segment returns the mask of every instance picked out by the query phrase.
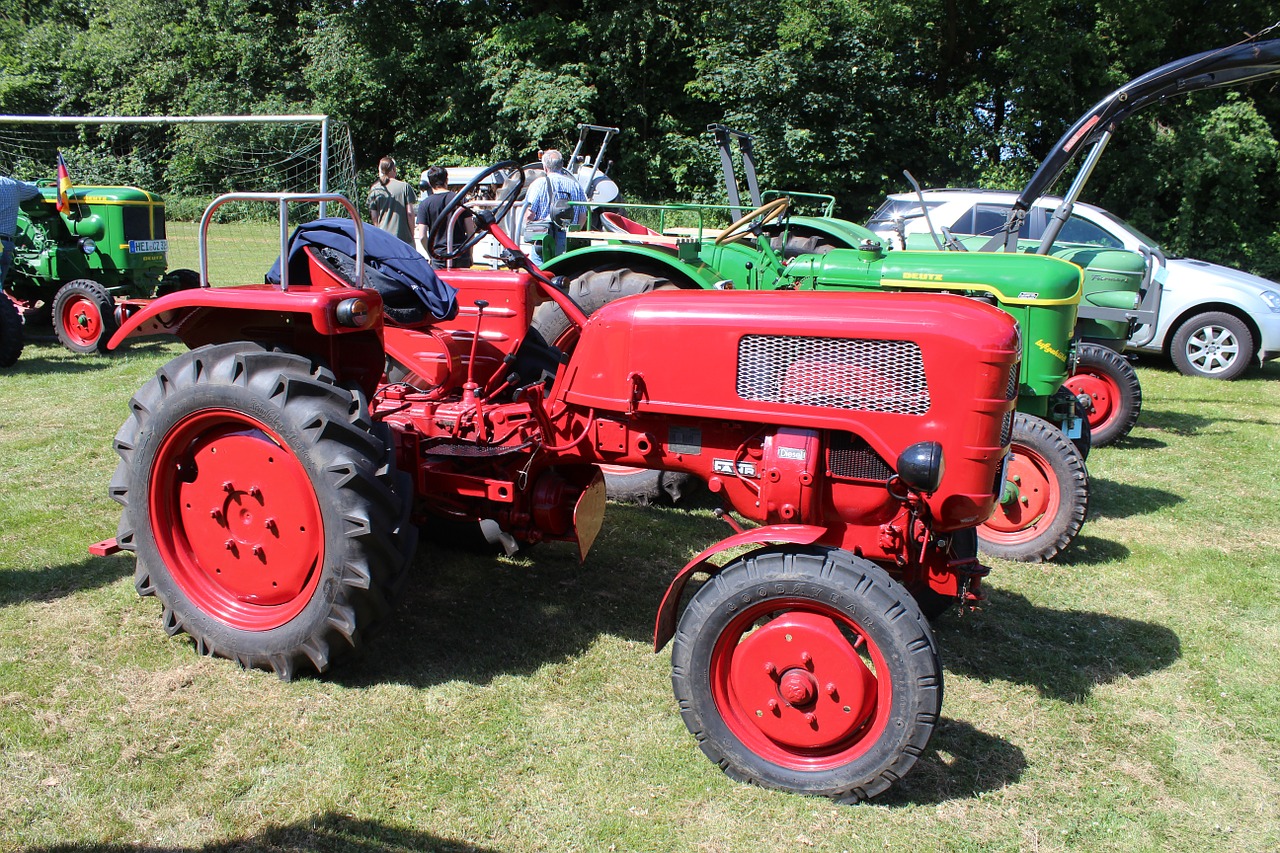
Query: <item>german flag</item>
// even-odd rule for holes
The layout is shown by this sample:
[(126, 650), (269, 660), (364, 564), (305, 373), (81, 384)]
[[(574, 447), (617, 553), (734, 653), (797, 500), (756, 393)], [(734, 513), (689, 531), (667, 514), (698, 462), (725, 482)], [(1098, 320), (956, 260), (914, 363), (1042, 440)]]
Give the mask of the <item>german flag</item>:
[(70, 208), (67, 192), (71, 189), (72, 185), (67, 166), (62, 154), (57, 152), (57, 171), (58, 193), (56, 209), (63, 214), (69, 212)]

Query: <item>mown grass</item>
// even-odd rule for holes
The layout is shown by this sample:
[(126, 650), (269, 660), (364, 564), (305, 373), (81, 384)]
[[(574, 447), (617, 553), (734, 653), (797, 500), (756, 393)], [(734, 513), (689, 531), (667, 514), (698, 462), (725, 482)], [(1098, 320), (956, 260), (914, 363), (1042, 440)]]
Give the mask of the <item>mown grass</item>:
[(1137, 430), (1119, 446), (1094, 451), (1092, 514), (1077, 544), (1052, 565), (995, 564), (985, 609), (939, 623), (947, 683), (943, 724), (912, 774), (879, 801), (851, 808), (733, 783), (703, 758), (680, 721), (669, 685), (669, 654), (651, 652), (653, 612), (674, 569), (727, 530), (705, 507), (682, 510), (611, 506), (596, 549), (581, 567), (569, 546), (543, 545), (525, 558), (499, 561), (422, 545), (411, 582), (393, 617), (362, 655), (326, 677), (284, 684), (271, 675), (196, 656), (188, 639), (163, 634), (155, 599), (139, 599), (132, 588), (133, 557), (90, 558), (87, 544), (114, 534), (118, 511), (105, 492), (116, 461), (110, 445), (131, 394), (177, 347), (143, 342), (114, 357), (76, 358), (50, 344), (34, 344), (0, 380), (6, 402), (0, 425), (0, 850), (703, 850), (1275, 850), (1280, 844), (1280, 559), (1280, 485), (1280, 364), (1231, 385), (1184, 378), (1159, 365), (1140, 367), (1146, 402)]

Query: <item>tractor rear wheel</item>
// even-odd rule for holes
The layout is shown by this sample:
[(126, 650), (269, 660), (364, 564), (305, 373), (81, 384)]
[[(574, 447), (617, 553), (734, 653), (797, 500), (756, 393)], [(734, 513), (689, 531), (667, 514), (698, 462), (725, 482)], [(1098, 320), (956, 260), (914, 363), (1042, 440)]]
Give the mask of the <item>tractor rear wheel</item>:
[(53, 303), (53, 321), (56, 333), (62, 344), (71, 351), (82, 354), (97, 352), (104, 354), (108, 352), (107, 344), (118, 327), (113, 297), (99, 283), (89, 280), (74, 280), (64, 285), (57, 291)]
[(1087, 395), (1093, 404), (1088, 416), (1093, 446), (1105, 446), (1129, 434), (1136, 422), (1141, 410), (1142, 399), (1140, 382), (1135, 370), (1123, 355), (1103, 345), (1091, 343), (1080, 343), (1077, 353), (1077, 366), (1065, 384), (1075, 395)]
[(416, 544), (416, 529), (409, 522), (410, 484), (396, 472), (388, 428), (372, 422), (363, 394), (338, 385), (332, 372), (306, 358), (243, 342), (202, 347), (171, 360), (131, 400), (132, 414), (114, 439), (121, 460), (111, 483), (111, 496), (124, 506), (117, 541), (138, 556), (134, 583), (140, 595), (159, 597), (167, 633), (188, 632), (200, 653), (233, 659), (243, 666), (273, 670), (285, 681), (307, 667), (323, 673), (334, 659), (358, 647), (366, 631), (388, 611), (388, 597), (398, 587)]
[(0, 367), (9, 367), (17, 361), (24, 347), (24, 332), (22, 319), (17, 307), (4, 292), (0, 292)]
[(1087, 515), (1089, 484), (1085, 464), (1079, 452), (1060, 430), (1043, 419), (1015, 412), (1011, 443), (1011, 457), (1007, 467), (1003, 495), (994, 513), (978, 530), (980, 548), (984, 553), (1011, 560), (1037, 562), (1051, 559), (1067, 547), (1079, 532)]
[(910, 594), (880, 567), (839, 549), (826, 552), (765, 549), (736, 559), (697, 591), (681, 617), (673, 648), (673, 688), (685, 723), (706, 756), (733, 778), (767, 787), (852, 802), (878, 796), (909, 770), (926, 747), (939, 718), (943, 692), (942, 671), (932, 631)]
[[(608, 496), (615, 500), (645, 504), (676, 503), (699, 488), (701, 481), (687, 473), (664, 472), (621, 466), (603, 466)], [(678, 286), (665, 277), (627, 269), (598, 268), (584, 272), (570, 281), (568, 293), (588, 317), (607, 304), (625, 296), (662, 289), (671, 289)], [(531, 326), (542, 334), (542, 338), (568, 354), (576, 344), (578, 330), (570, 324), (562, 310), (552, 302), (546, 302), (535, 311)]]
[(166, 272), (161, 279), (156, 292), (158, 298), (172, 293), (199, 288), (201, 283), (199, 273), (187, 268), (180, 268)]

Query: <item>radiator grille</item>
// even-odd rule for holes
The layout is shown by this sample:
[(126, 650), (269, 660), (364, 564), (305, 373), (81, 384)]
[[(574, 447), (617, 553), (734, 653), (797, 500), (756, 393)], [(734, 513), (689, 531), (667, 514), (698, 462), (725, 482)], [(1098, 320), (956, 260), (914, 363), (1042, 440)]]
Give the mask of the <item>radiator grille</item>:
[(862, 438), (842, 433), (832, 435), (827, 466), (834, 477), (882, 481), (887, 481), (894, 473), (890, 467)]
[(1002, 423), (1000, 438), (1000, 447), (1006, 447), (1010, 444), (1011, 440), (1014, 417), (1014, 412), (1010, 411), (1005, 413)]
[(1006, 390), (1005, 400), (1013, 400), (1017, 395), (1019, 388), (1020, 364), (1015, 364), (1011, 370)]
[(930, 399), (921, 352), (917, 344), (907, 341), (749, 335), (740, 340), (738, 358), (737, 393), (742, 399), (859, 411), (919, 415), (928, 412)]

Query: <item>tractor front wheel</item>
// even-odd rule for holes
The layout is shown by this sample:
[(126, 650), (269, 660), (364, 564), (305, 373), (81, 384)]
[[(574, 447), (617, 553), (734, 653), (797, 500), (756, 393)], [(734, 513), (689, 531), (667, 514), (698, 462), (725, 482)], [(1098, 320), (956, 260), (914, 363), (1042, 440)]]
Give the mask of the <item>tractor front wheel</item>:
[(1140, 414), (1142, 401), (1141, 386), (1135, 370), (1123, 355), (1103, 345), (1091, 343), (1081, 343), (1078, 348), (1076, 368), (1065, 384), (1074, 394), (1088, 396), (1092, 404), (1088, 417), (1093, 446), (1105, 446), (1129, 434)]
[(82, 354), (97, 352), (104, 354), (108, 352), (107, 344), (118, 327), (113, 297), (99, 283), (89, 280), (75, 280), (64, 285), (57, 291), (53, 303), (53, 320), (56, 333), (62, 344), (71, 351)]
[[(690, 474), (647, 470), (622, 466), (603, 466), (608, 496), (614, 500), (644, 504), (677, 503), (700, 487), (701, 481)], [(590, 316), (608, 303), (629, 295), (678, 287), (665, 277), (627, 269), (600, 268), (587, 271), (570, 280), (568, 292), (584, 313)], [(576, 346), (578, 330), (570, 324), (562, 310), (552, 302), (546, 302), (535, 311), (531, 326), (547, 341), (567, 353)]]
[(737, 559), (697, 590), (681, 617), (673, 648), (673, 688), (685, 723), (706, 756), (733, 778), (767, 787), (852, 802), (877, 796), (908, 771), (925, 749), (941, 712), (942, 672), (932, 631), (910, 594), (879, 567), (844, 551), (797, 551), (765, 549)]
[(332, 372), (309, 359), (244, 343), (202, 347), (171, 360), (131, 400), (132, 413), (115, 438), (120, 461), (111, 484), (111, 496), (124, 506), (117, 541), (137, 555), (135, 584), (140, 595), (155, 595), (162, 604), (165, 631), (191, 634), (199, 652), (270, 670), (287, 680), (304, 667), (324, 672), (334, 658), (357, 647), (365, 631), (388, 610), (388, 602), (412, 556), (417, 532), (408, 521), (410, 496), (396, 470), (386, 426), (373, 424), (363, 394), (338, 385)]
[(994, 514), (977, 530), (981, 550), (993, 556), (1020, 561), (1037, 562), (1051, 559), (1067, 547), (1079, 532), (1087, 515), (1089, 484), (1085, 464), (1079, 452), (1059, 429), (1039, 418), (1016, 412), (1014, 420), (1011, 443), (1011, 457), (1007, 466), (1003, 493)]
[(6, 293), (0, 292), (0, 367), (9, 367), (17, 361), (24, 347), (24, 332), (22, 318), (15, 303), (10, 299)]

